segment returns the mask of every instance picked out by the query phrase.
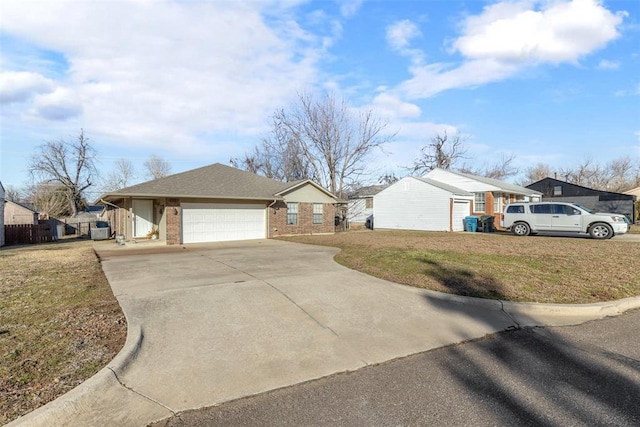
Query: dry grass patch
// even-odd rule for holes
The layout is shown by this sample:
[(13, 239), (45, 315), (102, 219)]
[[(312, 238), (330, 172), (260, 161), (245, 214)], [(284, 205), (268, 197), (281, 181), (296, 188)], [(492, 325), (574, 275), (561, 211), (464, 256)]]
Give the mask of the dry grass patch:
[(537, 236), (521, 238), (504, 233), (452, 233), (388, 231), (376, 231), (348, 232), (328, 235), (286, 237), (289, 241), (338, 247), (342, 249), (336, 256), (336, 261), (346, 266), (389, 281), (454, 294), (515, 301), (565, 303), (592, 303), (640, 295), (640, 268), (636, 265), (640, 255), (640, 244), (610, 240), (603, 241), (574, 237), (570, 238)]
[(0, 424), (4, 424), (58, 397), (87, 379), (108, 363), (123, 346), (126, 336), (126, 322), (89, 241), (66, 241), (56, 243), (3, 248), (0, 253)]

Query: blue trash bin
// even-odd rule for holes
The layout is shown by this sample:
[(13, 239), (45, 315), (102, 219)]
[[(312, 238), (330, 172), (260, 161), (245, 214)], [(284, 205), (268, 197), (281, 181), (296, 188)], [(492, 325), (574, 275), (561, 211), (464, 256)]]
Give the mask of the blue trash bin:
[(478, 223), (478, 218), (474, 216), (468, 216), (464, 218), (465, 224), (465, 231), (468, 232), (475, 232), (477, 231)]

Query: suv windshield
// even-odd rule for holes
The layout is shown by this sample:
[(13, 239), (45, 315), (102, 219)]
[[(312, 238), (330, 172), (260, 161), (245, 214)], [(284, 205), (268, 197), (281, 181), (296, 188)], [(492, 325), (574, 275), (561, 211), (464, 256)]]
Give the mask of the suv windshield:
[(577, 204), (573, 204), (573, 206), (575, 206), (590, 213), (590, 214), (594, 214), (597, 212), (593, 210), (585, 207), (581, 205)]

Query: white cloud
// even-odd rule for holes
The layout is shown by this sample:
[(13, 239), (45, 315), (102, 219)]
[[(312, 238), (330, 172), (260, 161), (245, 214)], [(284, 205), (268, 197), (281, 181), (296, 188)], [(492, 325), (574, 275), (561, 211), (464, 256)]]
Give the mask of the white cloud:
[[(572, 0), (547, 2), (537, 1), (501, 2), (485, 7), (480, 15), (467, 17), (461, 24), (462, 34), (450, 44), (450, 53), (460, 53), (463, 59), (461, 63), (441, 63), (421, 64), (414, 61), (410, 67), (412, 77), (395, 88), (409, 99), (427, 98), (448, 89), (472, 87), (506, 79), (531, 66), (542, 63), (576, 62), (582, 57), (594, 52), (619, 36), (618, 29), (627, 13), (612, 13), (596, 0)], [(413, 32), (400, 26), (391, 39), (397, 49), (406, 49)]]
[(4, 71), (0, 73), (0, 103), (7, 103), (5, 104), (24, 102), (34, 97), (35, 95), (50, 92), (53, 88), (54, 84), (51, 80), (37, 73), (29, 72), (20, 72)]
[(412, 103), (408, 103), (401, 100), (395, 96), (389, 93), (381, 93), (374, 98), (372, 105), (373, 110), (380, 116), (394, 119), (399, 118), (404, 118), (419, 117), (421, 113), (421, 109), (416, 105)]
[(617, 61), (601, 60), (598, 64), (597, 68), (603, 70), (616, 70), (620, 68), (620, 62)]
[(296, 91), (313, 84), (316, 79), (317, 65), (336, 29), (332, 28), (327, 36), (310, 34), (300, 27), (286, 8), (296, 3), (260, 2), (85, 2), (61, 1), (47, 2), (3, 1), (2, 29), (14, 37), (27, 39), (46, 50), (63, 54), (69, 67), (61, 79), (50, 81), (29, 77), (35, 83), (23, 90), (3, 91), (8, 100), (28, 99), (28, 88), (40, 94), (48, 87), (64, 87), (65, 91), (35, 98), (33, 104), (25, 106), (24, 115), (40, 114), (43, 118), (61, 120), (81, 115), (82, 126), (95, 134), (109, 135), (123, 144), (146, 143), (183, 150), (182, 144), (196, 144), (201, 136), (240, 128), (239, 134), (261, 133), (270, 113), (289, 100)]
[(397, 51), (402, 51), (408, 47), (412, 39), (419, 37), (421, 33), (418, 27), (412, 22), (408, 20), (401, 20), (389, 26), (386, 31), (386, 38), (391, 48)]
[(360, 8), (364, 0), (340, 0), (340, 8), (342, 16), (346, 17), (350, 17), (356, 14)]
[(59, 88), (52, 92), (47, 94), (37, 96), (34, 103), (34, 108), (31, 113), (37, 117), (55, 121), (65, 121), (78, 116), (82, 114), (82, 105), (76, 95), (67, 89)]
[(398, 90), (410, 99), (427, 98), (446, 90), (456, 88), (473, 87), (495, 81), (501, 80), (512, 75), (519, 69), (515, 66), (490, 59), (485, 59), (466, 62), (457, 67), (447, 67), (447, 64), (432, 64), (424, 66), (415, 66), (410, 68), (413, 77), (399, 85)]
[(617, 28), (622, 22), (624, 14), (613, 14), (597, 0), (574, 0), (569, 2), (544, 2), (539, 10), (534, 9), (535, 3), (528, 1), (512, 3), (499, 3), (486, 7), (481, 15), (469, 17), (463, 24), (463, 35), (453, 43), (452, 48), (468, 58), (481, 59), (489, 58), (503, 61), (532, 62), (575, 62), (581, 57), (601, 48), (620, 35)]

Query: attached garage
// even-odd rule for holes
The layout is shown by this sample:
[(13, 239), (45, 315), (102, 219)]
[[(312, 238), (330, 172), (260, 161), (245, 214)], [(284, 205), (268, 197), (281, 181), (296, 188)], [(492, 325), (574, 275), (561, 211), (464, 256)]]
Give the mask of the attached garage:
[(240, 240), (263, 239), (267, 237), (266, 208), (266, 204), (227, 204), (205, 203), (182, 203), (182, 243), (193, 243), (216, 242)]

